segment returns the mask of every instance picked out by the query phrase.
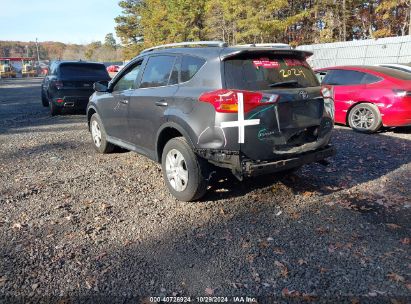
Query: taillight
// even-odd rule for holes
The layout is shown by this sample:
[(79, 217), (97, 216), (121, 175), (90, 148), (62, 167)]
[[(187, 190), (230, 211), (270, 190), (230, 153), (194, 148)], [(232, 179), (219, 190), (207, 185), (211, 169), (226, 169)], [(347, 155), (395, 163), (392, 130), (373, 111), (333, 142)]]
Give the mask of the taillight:
[(274, 103), (278, 100), (279, 96), (275, 94), (265, 94), (258, 92), (245, 91), (239, 90), (235, 90), (222, 89), (214, 91), (203, 93), (199, 98), (200, 101), (205, 102), (212, 104), (217, 112), (226, 113), (234, 113), (238, 112), (238, 94), (243, 94), (244, 112), (248, 112), (253, 109), (257, 107), (262, 105)]
[(333, 120), (335, 119), (335, 113), (334, 98), (335, 98), (334, 94), (334, 90), (332, 86), (323, 86), (321, 89), (321, 93), (324, 101), (324, 105), (325, 109)]
[(54, 84), (57, 89), (59, 89), (63, 88), (63, 82), (61, 81), (54, 81)]
[(411, 91), (408, 91), (400, 89), (393, 89), (393, 93), (394, 92), (396, 96), (400, 97), (411, 96)]
[(326, 99), (330, 99), (334, 100), (334, 91), (332, 86), (323, 86), (321, 89), (321, 93), (323, 98)]
[(57, 99), (56, 102), (58, 103), (62, 103), (65, 101), (62, 99)]

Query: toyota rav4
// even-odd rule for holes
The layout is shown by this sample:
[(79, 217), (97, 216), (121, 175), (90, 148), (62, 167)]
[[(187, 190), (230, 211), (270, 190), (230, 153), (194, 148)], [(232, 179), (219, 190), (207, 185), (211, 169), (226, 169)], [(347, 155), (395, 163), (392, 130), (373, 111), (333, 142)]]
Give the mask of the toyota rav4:
[(171, 193), (178, 199), (184, 201), (197, 200), (205, 194), (213, 166), (228, 168), (239, 180), (248, 177), (296, 168), (312, 162), (324, 163), (326, 158), (335, 154), (335, 150), (329, 143), (334, 121), (334, 108), (331, 89), (322, 88), (306, 60), (311, 53), (273, 45), (228, 46), (221, 42), (193, 42), (168, 45), (152, 48), (144, 51), (130, 62), (109, 82), (98, 82), (94, 84), (95, 91), (88, 103), (87, 114), (93, 145), (99, 153), (109, 153), (117, 146), (140, 153), (161, 164), (165, 182)]

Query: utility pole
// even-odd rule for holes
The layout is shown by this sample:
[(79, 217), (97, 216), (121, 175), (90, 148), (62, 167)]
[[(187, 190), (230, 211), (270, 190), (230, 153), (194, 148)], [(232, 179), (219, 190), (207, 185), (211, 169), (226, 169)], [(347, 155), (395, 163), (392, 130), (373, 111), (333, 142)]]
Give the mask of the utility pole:
[(346, 41), (346, 0), (343, 0), (342, 3), (343, 9), (342, 7), (343, 21), (343, 41)]
[(408, 9), (409, 11), (409, 33), (407, 34), (411, 35), (411, 1), (410, 1)]
[(38, 40), (36, 37), (36, 43), (37, 55), (38, 63), (40, 61), (39, 52), (38, 44)]

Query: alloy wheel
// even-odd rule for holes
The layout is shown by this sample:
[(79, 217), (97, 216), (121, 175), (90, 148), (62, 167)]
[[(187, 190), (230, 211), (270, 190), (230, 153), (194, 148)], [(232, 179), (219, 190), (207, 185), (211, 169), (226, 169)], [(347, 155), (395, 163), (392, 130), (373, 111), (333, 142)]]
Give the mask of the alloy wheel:
[(91, 131), (93, 140), (96, 147), (100, 147), (101, 143), (101, 139), (102, 137), (100, 127), (97, 121), (95, 120), (92, 121)]
[(170, 184), (174, 190), (180, 192), (185, 190), (187, 186), (189, 177), (186, 162), (181, 152), (175, 149), (171, 149), (167, 154), (166, 159), (166, 172), (167, 178)]
[(351, 116), (351, 125), (356, 128), (359, 129), (363, 129), (367, 130), (371, 128), (373, 125), (375, 121), (375, 116), (373, 112), (369, 109), (364, 107), (360, 107), (356, 109), (355, 109)]

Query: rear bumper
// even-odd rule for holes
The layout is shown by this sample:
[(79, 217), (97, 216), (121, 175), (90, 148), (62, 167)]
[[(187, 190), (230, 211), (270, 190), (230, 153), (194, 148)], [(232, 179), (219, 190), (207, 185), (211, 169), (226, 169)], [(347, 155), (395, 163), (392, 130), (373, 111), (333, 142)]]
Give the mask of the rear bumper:
[(391, 107), (379, 108), (381, 113), (383, 125), (389, 127), (411, 126), (411, 100), (410, 96), (405, 98), (395, 102)]
[[(86, 109), (88, 104), (89, 98), (84, 96), (64, 96), (66, 97), (59, 98), (55, 98), (53, 99), (53, 103), (57, 106), (61, 108), (81, 109)], [(62, 102), (58, 102), (57, 100), (63, 100)]]
[(274, 161), (258, 162), (248, 161), (244, 161), (242, 168), (243, 175), (249, 177), (272, 173), (273, 173), (293, 168), (298, 167), (302, 165), (320, 161), (328, 157), (334, 156), (336, 154), (336, 150), (333, 146), (329, 145), (325, 147), (317, 150), (296, 155), (290, 158)]
[(384, 114), (382, 117), (383, 125), (387, 127), (394, 127), (411, 126), (411, 110), (409, 111), (403, 111), (391, 112), (388, 114)]

